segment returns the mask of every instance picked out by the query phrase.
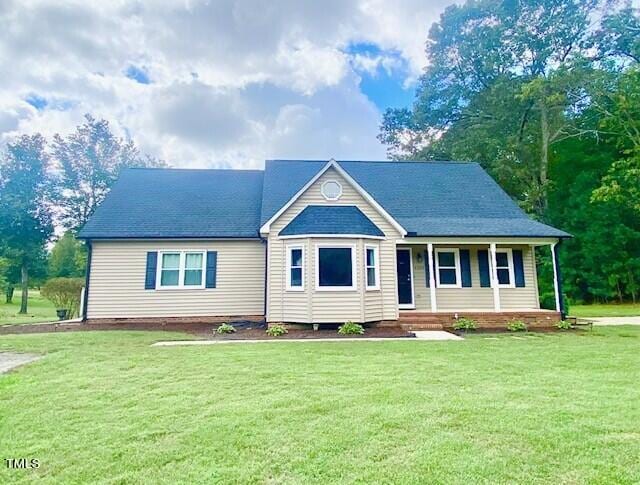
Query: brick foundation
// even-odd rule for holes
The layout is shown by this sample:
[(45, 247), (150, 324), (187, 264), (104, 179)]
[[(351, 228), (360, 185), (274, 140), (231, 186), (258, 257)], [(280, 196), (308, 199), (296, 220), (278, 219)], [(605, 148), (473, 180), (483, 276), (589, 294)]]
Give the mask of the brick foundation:
[(388, 326), (393, 324), (400, 325), (404, 328), (410, 329), (451, 328), (456, 320), (456, 316), (475, 320), (478, 328), (505, 328), (511, 320), (522, 320), (529, 328), (551, 328), (562, 318), (559, 312), (547, 310), (538, 311), (483, 312), (440, 312), (436, 313), (418, 312), (400, 312), (400, 319), (395, 322), (381, 322), (382, 325)]

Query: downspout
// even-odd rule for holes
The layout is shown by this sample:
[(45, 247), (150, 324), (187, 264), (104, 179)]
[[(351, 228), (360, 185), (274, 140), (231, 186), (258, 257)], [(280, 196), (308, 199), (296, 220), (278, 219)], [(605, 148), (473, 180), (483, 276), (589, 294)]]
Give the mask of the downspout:
[(265, 322), (266, 324), (267, 314), (267, 309), (268, 287), (268, 238), (261, 238), (265, 245), (265, 258), (264, 281), (264, 304), (263, 311)]
[(83, 298), (83, 304), (82, 321), (84, 324), (87, 320), (88, 305), (88, 301), (90, 278), (91, 263), (92, 255), (92, 247), (91, 240), (87, 239), (86, 241), (87, 249), (87, 259), (85, 279), (85, 286)]
[(562, 239), (558, 239), (558, 242), (552, 246), (552, 255), (554, 264), (556, 269), (556, 273), (555, 275), (558, 294), (559, 310), (561, 314), (561, 318), (564, 320), (567, 315), (565, 310), (565, 306), (562, 287), (562, 277), (561, 270), (559, 262), (559, 247), (562, 242)]

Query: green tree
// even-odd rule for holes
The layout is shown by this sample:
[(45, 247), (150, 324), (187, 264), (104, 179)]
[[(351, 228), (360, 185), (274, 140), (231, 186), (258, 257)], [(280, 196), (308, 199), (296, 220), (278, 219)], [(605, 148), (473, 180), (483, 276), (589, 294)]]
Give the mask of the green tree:
[(609, 170), (603, 177), (601, 186), (594, 191), (592, 200), (615, 202), (625, 206), (640, 215), (640, 67), (636, 64), (618, 76), (616, 81), (611, 88), (605, 83), (600, 83), (594, 94), (594, 105), (601, 115), (600, 124), (609, 132), (615, 134), (617, 143), (622, 153), (622, 158), (613, 163)]
[(0, 288), (6, 288), (9, 283), (8, 275), (10, 264), (9, 260), (3, 257), (0, 257)]
[(66, 278), (80, 277), (84, 276), (87, 255), (84, 245), (77, 240), (72, 232), (68, 231), (60, 238), (55, 243), (49, 255), (48, 262), (48, 274), (49, 278), (65, 277)]
[(386, 110), (379, 138), (389, 146), (389, 153), (396, 158), (416, 157), (428, 158), (443, 157), (479, 161), (514, 195), (521, 197), (526, 208), (544, 218), (547, 201), (550, 146), (565, 139), (583, 134), (586, 130), (576, 124), (576, 118), (582, 112), (587, 95), (584, 90), (585, 78), (591, 75), (592, 65), (586, 58), (592, 46), (589, 30), (591, 14), (604, 2), (593, 0), (558, 1), (554, 0), (517, 1), (479, 0), (448, 7), (437, 24), (431, 28), (427, 45), (429, 64), (420, 80), (415, 102), (411, 109)]
[(84, 224), (103, 200), (123, 168), (132, 167), (164, 166), (164, 163), (148, 156), (142, 156), (132, 140), (126, 141), (112, 134), (107, 120), (97, 120), (88, 114), (85, 117), (85, 123), (77, 127), (75, 132), (66, 137), (55, 134), (52, 145), (53, 156), (61, 172), (60, 188), (61, 222), (67, 229), (76, 230)]
[(7, 148), (0, 161), (0, 247), (3, 255), (10, 258), (20, 269), (20, 282), (22, 291), (20, 313), (27, 313), (29, 277), (42, 268), (45, 257), (45, 245), (53, 233), (52, 208), (50, 203), (53, 185), (49, 162), (45, 149), (45, 140), (40, 134), (31, 136), (23, 135), (13, 142), (8, 143)]

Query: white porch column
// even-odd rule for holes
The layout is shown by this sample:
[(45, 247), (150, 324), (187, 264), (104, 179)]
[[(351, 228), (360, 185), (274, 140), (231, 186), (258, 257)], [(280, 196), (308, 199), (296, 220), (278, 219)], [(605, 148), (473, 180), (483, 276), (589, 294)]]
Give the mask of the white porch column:
[(433, 244), (429, 242), (427, 246), (428, 250), (428, 256), (429, 278), (430, 301), (431, 311), (433, 312), (437, 312), (436, 290), (435, 283), (434, 262), (433, 251)]
[(551, 258), (553, 263), (554, 285), (554, 291), (555, 299), (556, 311), (561, 312), (560, 294), (558, 286), (558, 272), (556, 250), (556, 243), (551, 244), (551, 245)]
[(499, 284), (497, 273), (496, 247), (496, 243), (490, 243), (490, 264), (491, 286), (493, 289), (494, 306), (494, 310), (497, 312), (501, 311), (500, 301)]

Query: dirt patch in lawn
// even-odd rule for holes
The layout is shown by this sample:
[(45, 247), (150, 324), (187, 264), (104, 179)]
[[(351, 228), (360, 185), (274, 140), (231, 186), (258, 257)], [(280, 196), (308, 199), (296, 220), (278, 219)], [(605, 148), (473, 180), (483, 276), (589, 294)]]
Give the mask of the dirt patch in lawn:
[(5, 373), (20, 366), (33, 362), (41, 358), (41, 355), (30, 354), (11, 352), (0, 352), (0, 374)]

